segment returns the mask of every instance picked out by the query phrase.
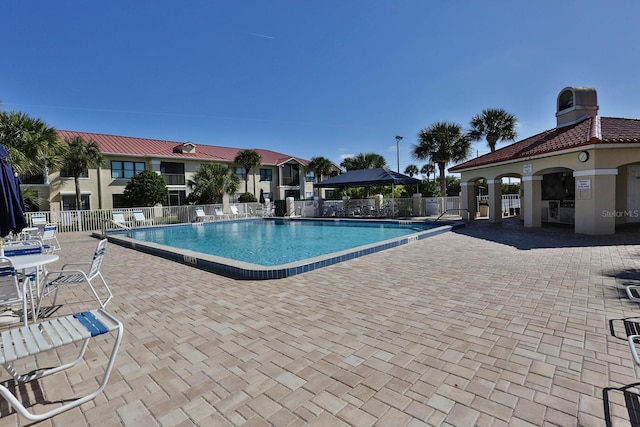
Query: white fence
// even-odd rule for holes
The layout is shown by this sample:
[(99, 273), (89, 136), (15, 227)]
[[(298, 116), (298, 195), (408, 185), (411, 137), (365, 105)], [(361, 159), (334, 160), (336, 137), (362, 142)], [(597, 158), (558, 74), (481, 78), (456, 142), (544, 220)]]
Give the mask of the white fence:
[[(358, 217), (381, 218), (414, 217), (460, 216), (464, 217), (464, 213), (460, 211), (460, 197), (447, 197), (443, 198), (421, 198), (417, 210), (413, 199), (358, 199), (318, 201), (314, 200), (294, 201), (293, 214), (302, 217)], [(28, 212), (26, 216), (30, 225), (32, 215), (45, 215), (47, 222), (57, 224), (59, 232), (97, 231), (115, 227), (112, 221), (114, 211), (123, 213), (128, 224), (133, 228), (151, 224), (157, 225), (196, 222), (197, 218), (195, 207), (202, 207), (208, 216), (215, 217), (214, 208), (224, 206), (223, 205), (205, 205), (165, 206), (134, 208), (122, 208), (103, 210), (87, 210)], [(258, 203), (234, 203), (239, 212), (238, 217), (259, 217), (275, 213)], [(518, 215), (520, 210), (520, 200), (518, 195), (502, 195), (503, 216)], [(134, 211), (142, 211), (146, 219), (144, 223), (135, 220)], [(488, 200), (488, 196), (478, 196), (476, 212), (483, 212), (480, 208), (483, 200)], [(227, 217), (234, 217), (226, 207), (223, 211)], [(280, 215), (288, 215), (288, 211), (283, 209)]]

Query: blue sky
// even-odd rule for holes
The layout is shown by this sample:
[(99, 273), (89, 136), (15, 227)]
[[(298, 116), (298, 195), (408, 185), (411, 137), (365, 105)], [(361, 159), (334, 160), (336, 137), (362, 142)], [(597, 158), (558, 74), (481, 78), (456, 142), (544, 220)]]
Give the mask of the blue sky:
[[(4, 51), (0, 72), (0, 108), (40, 118), (57, 129), (73, 130), (247, 148), (267, 148), (308, 159), (320, 155), (339, 163), (346, 156), (369, 151), (383, 155), (392, 169), (396, 169), (396, 134), (404, 137), (400, 144), (400, 169), (411, 163), (423, 165), (410, 156), (419, 130), (441, 120), (456, 122), (467, 128), (471, 117), (486, 108), (504, 108), (517, 116), (519, 137), (523, 138), (554, 127), (556, 95), (566, 86), (595, 86), (602, 116), (640, 118), (640, 25), (640, 3), (636, 0), (597, 1), (591, 0), (487, 1), (369, 0), (263, 0), (231, 1), (193, 0), (182, 2), (155, 0), (93, 2), (87, 1), (38, 2), (29, 0), (3, 2), (0, 8), (0, 34)], [(473, 155), (489, 152), (485, 142), (474, 144)]]

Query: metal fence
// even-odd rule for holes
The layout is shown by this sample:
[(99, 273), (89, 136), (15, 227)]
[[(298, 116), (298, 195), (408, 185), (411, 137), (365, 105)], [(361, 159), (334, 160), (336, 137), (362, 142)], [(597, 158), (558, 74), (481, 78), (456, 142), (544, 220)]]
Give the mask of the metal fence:
[[(361, 217), (384, 218), (427, 216), (460, 216), (460, 197), (441, 197), (439, 198), (422, 198), (420, 209), (414, 211), (414, 199), (408, 198), (378, 200), (374, 199), (323, 200), (298, 200), (278, 214), (282, 216), (319, 217)], [(48, 211), (25, 213), (29, 224), (33, 224), (32, 219), (34, 215), (45, 216), (47, 222), (58, 225), (58, 232), (100, 231), (119, 227), (113, 221), (113, 212), (122, 212), (129, 228), (143, 227), (151, 224), (158, 225), (197, 222), (196, 207), (202, 207), (208, 217), (215, 218), (215, 208), (224, 208), (222, 204), (203, 205), (165, 206), (92, 210)], [(238, 218), (270, 216), (275, 215), (274, 204), (266, 206), (259, 203), (232, 203), (238, 208)], [(518, 195), (502, 195), (503, 216), (518, 215), (520, 210), (520, 200)], [(477, 212), (481, 212), (480, 207), (489, 196), (480, 196), (477, 200)], [(146, 221), (137, 221), (133, 213), (141, 210)], [(226, 219), (236, 217), (227, 207), (224, 211)]]

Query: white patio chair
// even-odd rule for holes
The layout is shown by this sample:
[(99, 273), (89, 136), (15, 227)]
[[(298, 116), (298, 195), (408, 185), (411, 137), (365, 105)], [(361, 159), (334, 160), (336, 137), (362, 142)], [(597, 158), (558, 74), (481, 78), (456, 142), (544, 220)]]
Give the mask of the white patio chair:
[[(54, 294), (53, 298), (52, 305), (55, 306), (58, 293), (60, 287), (70, 285), (88, 285), (93, 295), (103, 310), (113, 295), (104, 278), (100, 271), (100, 268), (104, 258), (107, 243), (107, 239), (103, 239), (98, 244), (92, 260), (88, 262), (77, 262), (64, 264), (60, 270), (49, 271), (44, 278), (42, 289), (38, 299), (36, 315), (39, 315), (43, 300), (47, 296)], [(104, 302), (100, 297), (94, 285), (97, 280), (100, 280), (108, 295)], [(86, 269), (82, 269), (83, 265)]]
[(228, 218), (228, 215), (224, 213), (221, 207), (214, 207), (214, 211), (216, 219), (224, 219)]
[[(21, 304), (22, 308), (22, 315), (24, 326), (27, 326), (28, 319), (27, 296), (29, 296), (29, 300), (33, 302), (33, 297), (31, 290), (32, 279), (31, 275), (25, 275), (22, 280), (18, 280), (17, 273), (10, 258), (6, 257), (0, 257), (0, 307), (2, 310), (2, 315), (0, 315), (0, 324), (7, 324), (19, 322), (20, 318), (16, 316), (10, 311), (10, 307), (17, 304)], [(35, 320), (35, 311), (32, 311), (33, 318)]]
[(201, 207), (196, 207), (195, 210), (196, 216), (196, 220), (202, 222), (211, 220), (215, 219), (215, 215), (209, 215), (205, 214), (204, 209)]
[(44, 229), (38, 239), (42, 242), (44, 250), (47, 252), (52, 252), (60, 250), (61, 248), (60, 244), (57, 238), (57, 225), (53, 224), (49, 224), (44, 227)]
[(121, 228), (129, 229), (131, 224), (125, 218), (124, 212), (120, 211), (113, 211), (112, 216), (113, 216), (112, 223)]
[(152, 224), (152, 220), (147, 219), (142, 211), (138, 210), (137, 211), (133, 211), (134, 217), (135, 220), (138, 225), (150, 225)]
[[(35, 325), (20, 327), (2, 333), (0, 344), (0, 362), (11, 375), (18, 384), (13, 389), (0, 384), (0, 393), (19, 414), (32, 421), (41, 421), (59, 414), (93, 399), (103, 391), (109, 379), (121, 341), (124, 329), (122, 323), (107, 312), (101, 309), (95, 311), (78, 313), (60, 318), (54, 318)], [(18, 397), (24, 389), (23, 383), (44, 377), (71, 368), (83, 360), (90, 340), (94, 337), (116, 331), (115, 341), (107, 362), (102, 379), (95, 391), (74, 399), (60, 399), (47, 393), (47, 401), (54, 399), (63, 404), (47, 412), (36, 414), (29, 411)], [(37, 367), (39, 353), (46, 352), (75, 342), (82, 342), (78, 356), (75, 360), (52, 367), (41, 368)], [(25, 374), (20, 374), (13, 365), (14, 361), (30, 357), (34, 360), (25, 365), (31, 367), (34, 363), (37, 369)], [(96, 353), (92, 353), (91, 362), (87, 367), (95, 366)], [(37, 392), (35, 402), (43, 398)], [(27, 399), (30, 406), (35, 403)], [(62, 383), (66, 384), (68, 380), (64, 379)], [(52, 360), (48, 356), (45, 360)]]
[(241, 214), (240, 213), (237, 206), (233, 205), (230, 206), (231, 213), (234, 218), (236, 218), (240, 217)]

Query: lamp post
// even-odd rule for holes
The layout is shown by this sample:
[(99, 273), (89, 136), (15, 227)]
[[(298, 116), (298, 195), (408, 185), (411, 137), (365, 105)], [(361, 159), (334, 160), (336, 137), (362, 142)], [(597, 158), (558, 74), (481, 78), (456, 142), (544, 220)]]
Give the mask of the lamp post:
[(400, 173), (399, 156), (399, 142), (404, 138), (401, 136), (395, 136), (395, 137), (397, 144), (397, 172)]

